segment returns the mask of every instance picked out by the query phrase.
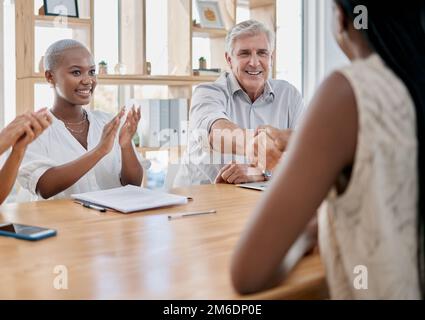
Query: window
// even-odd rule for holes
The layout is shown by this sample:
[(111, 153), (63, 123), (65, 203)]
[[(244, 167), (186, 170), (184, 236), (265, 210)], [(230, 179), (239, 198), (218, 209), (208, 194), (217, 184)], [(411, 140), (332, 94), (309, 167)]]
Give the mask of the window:
[(285, 80), (294, 85), (302, 94), (303, 54), (303, 0), (277, 0), (277, 11), (276, 54), (276, 78)]
[[(152, 74), (161, 75), (165, 75), (169, 74), (168, 43), (169, 32), (168, 31), (168, 26), (166, 16), (168, 12), (168, 0), (148, 0), (146, 3), (146, 8), (149, 13), (146, 17), (146, 24), (147, 28), (146, 39), (146, 56), (151, 65)], [(157, 18), (162, 16), (163, 18), (159, 19)]]
[(119, 1), (115, 0), (96, 0), (94, 3), (94, 52), (96, 64), (103, 60), (103, 61), (107, 62), (109, 71), (112, 74), (114, 66), (119, 62), (119, 34), (118, 30), (119, 20), (119, 14), (117, 14), (119, 7)]

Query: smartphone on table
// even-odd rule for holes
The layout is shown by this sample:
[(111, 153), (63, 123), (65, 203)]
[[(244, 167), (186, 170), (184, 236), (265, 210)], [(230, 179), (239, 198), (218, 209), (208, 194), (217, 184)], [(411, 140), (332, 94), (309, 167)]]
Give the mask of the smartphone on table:
[(39, 240), (49, 237), (54, 236), (57, 234), (56, 230), (34, 226), (20, 224), (12, 223), (4, 223), (0, 225), (0, 235), (17, 238), (19, 239), (28, 240), (32, 241)]

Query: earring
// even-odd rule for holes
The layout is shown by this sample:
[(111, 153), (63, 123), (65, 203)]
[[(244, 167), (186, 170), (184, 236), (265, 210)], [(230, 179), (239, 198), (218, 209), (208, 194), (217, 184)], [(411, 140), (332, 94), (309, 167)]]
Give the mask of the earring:
[(337, 43), (341, 45), (345, 43), (345, 39), (347, 34), (345, 30), (341, 32), (338, 32), (337, 37)]

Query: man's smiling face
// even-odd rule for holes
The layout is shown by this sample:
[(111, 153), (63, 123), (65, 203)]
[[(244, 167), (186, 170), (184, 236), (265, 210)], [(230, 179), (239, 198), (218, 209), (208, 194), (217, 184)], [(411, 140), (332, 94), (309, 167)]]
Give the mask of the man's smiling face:
[(238, 81), (242, 89), (248, 94), (250, 98), (254, 100), (261, 95), (264, 89), (265, 83), (267, 81), (271, 67), (272, 56), (271, 47), (268, 41), (266, 34), (261, 33), (256, 35), (248, 35), (235, 39), (233, 46), (233, 50), (231, 54), (226, 53), (226, 59), (234, 75)]

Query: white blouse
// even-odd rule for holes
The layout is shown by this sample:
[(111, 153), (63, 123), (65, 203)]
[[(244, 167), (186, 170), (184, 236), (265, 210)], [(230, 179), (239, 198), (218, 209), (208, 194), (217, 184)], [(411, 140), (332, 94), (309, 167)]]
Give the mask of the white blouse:
[(344, 194), (337, 196), (335, 190), (331, 192), (319, 216), (319, 230), (321, 257), (325, 265), (331, 297), (335, 299), (416, 299), (420, 298), (417, 258), (417, 215), (418, 181), (416, 119), (414, 104), (408, 91), (404, 84), (385, 64), (378, 55), (374, 54), (368, 58), (358, 61), (339, 71), (348, 79), (355, 93), (359, 123), (356, 153), (349, 185)]
[[(37, 139), (28, 146), (27, 150), (18, 174), (18, 181), (21, 186), (29, 191), (32, 195), (32, 200), (42, 199), (36, 192), (36, 187), (39, 179), (48, 169), (68, 163), (81, 157), (88, 151), (92, 150), (98, 145), (104, 126), (113, 119), (113, 115), (99, 111), (93, 111), (87, 110), (89, 124), (89, 128), (87, 140), (87, 150), (75, 139), (65, 126), (63, 122), (50, 113), (53, 120), (52, 125)], [(90, 170), (73, 185), (50, 199), (69, 198), (71, 194), (121, 187), (120, 177), (121, 167), (121, 150), (118, 141), (118, 133), (113, 148), (110, 153), (104, 157)], [(149, 168), (150, 164), (149, 160), (144, 160), (136, 150), (136, 154), (145, 172)]]

